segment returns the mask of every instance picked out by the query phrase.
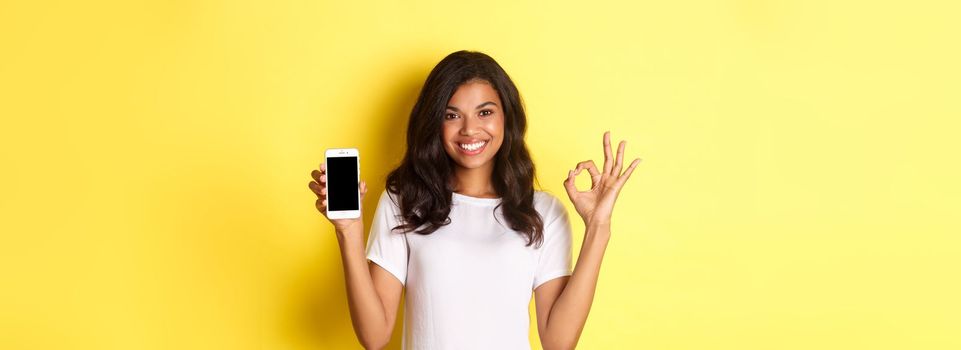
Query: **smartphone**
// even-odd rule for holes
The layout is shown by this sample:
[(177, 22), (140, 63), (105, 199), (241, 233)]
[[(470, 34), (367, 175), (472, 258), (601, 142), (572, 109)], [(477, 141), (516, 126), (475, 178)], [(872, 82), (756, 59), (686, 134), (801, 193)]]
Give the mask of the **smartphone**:
[(359, 151), (355, 148), (348, 148), (344, 149), (327, 149), (325, 153), (326, 161), (327, 209), (327, 218), (332, 219), (348, 219), (360, 217), (359, 168)]

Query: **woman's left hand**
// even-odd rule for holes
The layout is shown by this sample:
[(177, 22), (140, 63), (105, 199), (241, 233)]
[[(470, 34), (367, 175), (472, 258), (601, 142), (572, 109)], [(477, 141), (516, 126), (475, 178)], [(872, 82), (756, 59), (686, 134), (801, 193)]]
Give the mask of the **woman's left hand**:
[[(622, 172), (622, 162), (626, 141), (620, 141), (616, 161), (612, 157), (610, 137), (610, 132), (605, 132), (603, 137), (605, 157), (603, 171), (598, 170), (592, 159), (578, 163), (575, 169), (570, 171), (568, 177), (564, 182), (566, 190), (578, 213), (587, 225), (610, 225), (611, 217), (614, 204), (621, 189), (639, 163), (641, 158), (634, 159), (627, 169)], [(586, 191), (578, 191), (575, 185), (575, 178), (581, 171), (586, 169), (591, 176), (592, 188)]]

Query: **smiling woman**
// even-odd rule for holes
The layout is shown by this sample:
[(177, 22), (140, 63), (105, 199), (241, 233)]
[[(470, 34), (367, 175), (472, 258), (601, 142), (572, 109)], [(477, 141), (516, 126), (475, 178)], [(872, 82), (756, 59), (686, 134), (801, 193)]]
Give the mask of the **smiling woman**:
[[(610, 234), (610, 216), (619, 191), (636, 166), (637, 159), (622, 172), (623, 141), (614, 160), (607, 133), (604, 137), (605, 159), (603, 173), (590, 161), (580, 162), (564, 181), (569, 196), (587, 228), (577, 266), (571, 271), (572, 231), (565, 207), (555, 196), (534, 189), (535, 168), (525, 143), (526, 117), (519, 93), (508, 75), (492, 58), (480, 52), (458, 51), (447, 56), (431, 71), (409, 118), (406, 155), (400, 165), (388, 175), (386, 187), (378, 202), (365, 252), (361, 219), (333, 219), (343, 259), (353, 326), (359, 340), (366, 348), (381, 348), (391, 339), (401, 295), (405, 289), (404, 347), (408, 349), (530, 349), (528, 304), (536, 293), (537, 328), (542, 344), (546, 349), (575, 347), (592, 304), (601, 262)], [(326, 204), (326, 168), (322, 164), (310, 186), (318, 196), (317, 207), (323, 214)], [(592, 189), (581, 192), (574, 185), (574, 177), (584, 169), (591, 173)], [(361, 193), (366, 193), (366, 183), (360, 183)]]

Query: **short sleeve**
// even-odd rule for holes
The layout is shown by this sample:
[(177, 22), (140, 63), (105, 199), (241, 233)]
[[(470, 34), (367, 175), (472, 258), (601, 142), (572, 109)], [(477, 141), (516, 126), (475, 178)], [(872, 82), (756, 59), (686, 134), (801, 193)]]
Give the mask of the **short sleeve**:
[(408, 249), (406, 238), (406, 234), (391, 229), (398, 225), (398, 209), (385, 189), (381, 195), (374, 214), (367, 243), (366, 252), (367, 259), (378, 265), (396, 277), (402, 284), (406, 284)]
[(571, 253), (572, 245), (572, 230), (566, 209), (560, 201), (552, 195), (543, 192), (546, 203), (544, 212), (545, 224), (543, 233), (544, 240), (540, 250), (532, 288), (533, 289), (550, 280), (564, 276), (571, 275), (572, 257)]

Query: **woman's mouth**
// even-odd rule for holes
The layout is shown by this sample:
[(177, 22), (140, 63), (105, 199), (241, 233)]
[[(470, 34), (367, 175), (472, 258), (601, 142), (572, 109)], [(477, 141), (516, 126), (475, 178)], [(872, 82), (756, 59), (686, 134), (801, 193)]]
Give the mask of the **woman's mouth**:
[(468, 155), (475, 155), (481, 153), (486, 147), (489, 141), (478, 141), (470, 143), (456, 143), (461, 153)]

